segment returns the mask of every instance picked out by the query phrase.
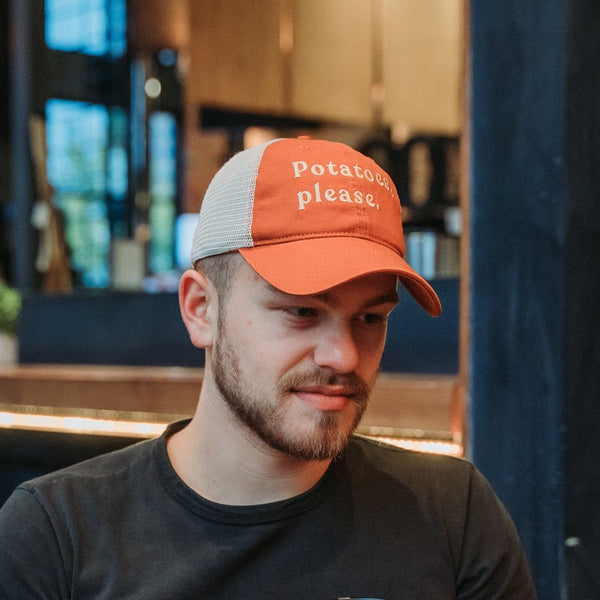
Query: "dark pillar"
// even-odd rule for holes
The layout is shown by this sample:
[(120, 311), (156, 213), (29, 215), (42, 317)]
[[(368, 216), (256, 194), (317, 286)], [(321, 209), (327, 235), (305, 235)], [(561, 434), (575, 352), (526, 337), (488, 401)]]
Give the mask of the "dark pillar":
[(471, 303), (470, 384), (470, 451), (472, 459), (486, 475), (513, 516), (527, 552), (541, 599), (559, 599), (562, 578), (561, 435), (565, 287), (564, 274), (566, 199), (563, 154), (566, 0), (480, 0), (471, 2), (471, 159)]
[(10, 6), (10, 146), (12, 150), (11, 179), (11, 201), (14, 206), (13, 247), (13, 277), (15, 286), (23, 291), (33, 288), (33, 254), (31, 240), (31, 226), (30, 222), (33, 190), (30, 164), (31, 158), (29, 139), (29, 121), (31, 109), (31, 76), (30, 31), (31, 11), (30, 0), (11, 0)]
[(583, 600), (600, 597), (600, 61), (600, 4), (595, 0), (578, 0), (569, 3), (567, 47), (566, 162), (569, 175), (569, 213), (567, 234), (566, 285), (567, 311), (566, 315), (565, 402), (565, 451), (564, 464), (566, 564), (566, 575), (569, 600)]

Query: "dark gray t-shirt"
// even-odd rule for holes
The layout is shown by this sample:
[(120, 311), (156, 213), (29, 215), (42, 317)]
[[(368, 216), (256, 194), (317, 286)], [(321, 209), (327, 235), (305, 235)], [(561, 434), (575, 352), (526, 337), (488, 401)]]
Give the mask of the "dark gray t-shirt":
[(395, 600), (426, 599), (515, 600), (536, 598), (514, 525), (483, 477), (466, 460), (407, 451), (355, 437), (342, 457), (334, 462), (316, 487), (290, 500), (255, 506), (229, 506), (212, 503), (192, 492), (173, 470), (165, 450), (168, 435), (186, 423), (173, 424), (163, 436), (78, 464), (19, 486), (0, 511), (0, 599), (205, 599), (324, 600), (350, 596)]

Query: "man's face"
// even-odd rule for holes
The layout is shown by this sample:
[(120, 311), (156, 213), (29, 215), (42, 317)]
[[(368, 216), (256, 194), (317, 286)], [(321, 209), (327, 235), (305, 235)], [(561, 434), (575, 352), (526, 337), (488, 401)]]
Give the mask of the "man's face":
[(347, 283), (315, 296), (297, 296), (286, 294), (272, 287), (244, 261), (236, 273), (234, 282), (219, 315), (217, 338), (212, 348), (211, 363), (215, 383), (222, 397), (245, 428), (275, 449), (304, 460), (323, 460), (335, 457), (341, 452), (365, 411), (369, 395), (375, 380), (384, 346), (388, 316), (397, 301), (395, 276), (386, 274), (366, 277)]

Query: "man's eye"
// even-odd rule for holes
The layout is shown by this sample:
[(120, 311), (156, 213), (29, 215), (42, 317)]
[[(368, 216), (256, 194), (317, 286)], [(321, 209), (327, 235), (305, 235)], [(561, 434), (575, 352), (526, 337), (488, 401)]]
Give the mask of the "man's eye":
[(385, 322), (387, 320), (387, 316), (375, 313), (367, 313), (361, 316), (361, 320), (366, 324), (377, 324)]
[(285, 309), (287, 313), (295, 317), (303, 319), (316, 317), (317, 312), (314, 308), (306, 307), (289, 307)]

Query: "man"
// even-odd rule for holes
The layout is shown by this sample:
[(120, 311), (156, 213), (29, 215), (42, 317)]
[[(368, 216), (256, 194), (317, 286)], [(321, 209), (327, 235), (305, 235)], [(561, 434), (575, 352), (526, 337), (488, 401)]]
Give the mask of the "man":
[(0, 513), (0, 596), (10, 598), (239, 598), (323, 600), (346, 597), (393, 599), (530, 599), (536, 597), (514, 526), (483, 477), (465, 460), (401, 450), (351, 435), (364, 412), (384, 347), (387, 319), (397, 300), (396, 287), (399, 280), (430, 315), (439, 316), (442, 307), (432, 287), (404, 262), (400, 203), (392, 180), (372, 161), (343, 144), (301, 138), (275, 140), (236, 155), (217, 173), (204, 198), (191, 254), (193, 268), (182, 275), (179, 306), (193, 345), (206, 350), (205, 374), (196, 413), (189, 422), (172, 424), (162, 437), (69, 468), (20, 486)]

